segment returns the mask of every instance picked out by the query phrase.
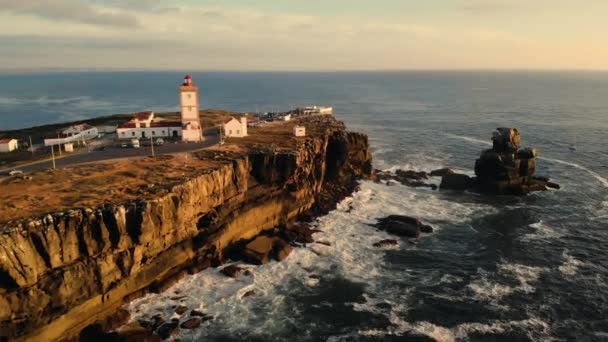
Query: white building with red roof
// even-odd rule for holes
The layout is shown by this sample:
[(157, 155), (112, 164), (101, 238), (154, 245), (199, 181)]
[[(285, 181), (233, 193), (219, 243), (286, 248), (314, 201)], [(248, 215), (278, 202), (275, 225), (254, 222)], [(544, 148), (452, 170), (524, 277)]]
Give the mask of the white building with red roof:
[(18, 142), (16, 139), (8, 138), (3, 138), (1, 139), (0, 140), (0, 153), (6, 153), (11, 152), (18, 149)]
[(182, 125), (181, 121), (176, 121), (164, 120), (156, 118), (153, 111), (144, 112), (136, 113), (131, 120), (119, 126), (116, 130), (118, 139), (161, 138), (172, 137), (177, 138), (182, 136)]

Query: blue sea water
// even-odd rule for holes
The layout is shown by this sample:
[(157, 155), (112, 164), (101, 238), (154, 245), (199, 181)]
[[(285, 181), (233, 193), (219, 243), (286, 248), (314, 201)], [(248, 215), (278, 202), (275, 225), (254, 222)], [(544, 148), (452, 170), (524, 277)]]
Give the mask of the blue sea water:
[[(492, 130), (502, 125), (520, 128), (524, 145), (540, 149), (537, 174), (548, 175), (563, 186), (562, 190), (535, 194), (522, 198), (497, 198), (363, 182), (359, 191), (339, 205), (339, 209), (315, 222), (321, 231), (315, 237), (332, 245), (315, 244), (295, 251), (286, 261), (253, 268), (253, 276), (236, 280), (223, 277), (211, 269), (186, 278), (165, 293), (146, 296), (129, 304), (134, 319), (150, 317), (160, 311), (169, 317), (175, 304), (211, 313), (217, 318), (196, 331), (183, 331), (176, 337), (182, 340), (269, 340), (342, 341), (407, 340), (418, 333), (442, 341), (608, 341), (608, 141), (608, 73), (576, 72), (418, 72), (322, 73), (241, 73), (213, 72), (192, 74), (200, 88), (202, 107), (247, 111), (268, 111), (310, 104), (330, 105), (350, 129), (369, 134), (376, 168), (430, 170), (448, 166), (471, 174), (475, 159), (487, 147)], [(177, 110), (177, 87), (184, 74), (179, 72), (15, 73), (0, 75), (0, 130), (141, 110)], [(367, 225), (388, 214), (413, 215), (437, 228), (415, 245), (404, 242), (397, 248), (375, 249), (372, 243), (391, 237)], [(189, 296), (179, 302), (173, 299), (179, 293)], [(253, 289), (254, 296), (243, 296)]]

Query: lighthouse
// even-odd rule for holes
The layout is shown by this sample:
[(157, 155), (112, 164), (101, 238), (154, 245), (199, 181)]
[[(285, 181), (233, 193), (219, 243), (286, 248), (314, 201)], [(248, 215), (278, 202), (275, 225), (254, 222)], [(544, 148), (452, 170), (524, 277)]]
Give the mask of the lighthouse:
[(198, 88), (193, 81), (192, 76), (186, 75), (181, 86), (179, 87), (180, 91), (181, 112), (182, 130), (182, 141), (198, 142), (203, 140), (202, 128), (199, 115)]

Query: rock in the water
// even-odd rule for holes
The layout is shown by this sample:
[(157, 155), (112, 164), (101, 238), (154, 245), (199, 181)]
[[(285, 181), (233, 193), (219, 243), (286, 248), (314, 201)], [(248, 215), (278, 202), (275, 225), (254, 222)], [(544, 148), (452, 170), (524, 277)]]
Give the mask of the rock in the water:
[(191, 330), (200, 327), (201, 323), (201, 318), (195, 317), (187, 320), (180, 325), (181, 328)]
[(268, 263), (272, 257), (280, 262), (285, 259), (291, 253), (292, 249), (291, 245), (279, 237), (271, 237), (262, 235), (257, 237), (246, 245), (243, 251), (244, 259), (251, 263), (259, 265)]
[(424, 233), (428, 234), (433, 233), (434, 229), (429, 225), (424, 225), (424, 224), (420, 226), (420, 229), (423, 234)]
[(275, 242), (274, 247), (273, 247), (276, 260), (278, 261), (282, 261), (287, 258), (292, 251), (292, 247), (288, 243), (281, 239), (277, 239)]
[(372, 245), (375, 247), (382, 247), (395, 246), (399, 245), (398, 241), (393, 239), (387, 239), (376, 242)]
[(190, 316), (195, 317), (202, 317), (207, 316), (204, 313), (198, 310), (193, 310), (190, 312)]
[(493, 148), (482, 152), (479, 159), (475, 162), (475, 171), (476, 177), (474, 186), (476, 191), (486, 193), (505, 195), (525, 195), (531, 192), (548, 190), (547, 180), (534, 177), (536, 169), (536, 159), (538, 155), (538, 151), (534, 149), (520, 149), (521, 141), (521, 137), (519, 131), (514, 128), (497, 128), (492, 137), (493, 143)]
[(184, 306), (178, 306), (175, 311), (175, 313), (179, 315), (183, 315), (188, 309), (188, 307)]
[(241, 296), (241, 298), (244, 298), (249, 297), (255, 295), (255, 291), (253, 290), (249, 290), (251, 291), (248, 291)]
[(246, 270), (236, 265), (231, 265), (224, 267), (221, 271), (221, 273), (229, 277), (234, 278), (235, 278), (244, 273)]
[(435, 190), (438, 187), (434, 184), (430, 184), (425, 182), (429, 176), (426, 172), (421, 171), (405, 170), (397, 170), (394, 174), (390, 172), (380, 171), (377, 173), (377, 177), (378, 181), (383, 180), (387, 181), (387, 185), (389, 186), (393, 184), (393, 181), (397, 181), (403, 185), (411, 187), (427, 187), (431, 188)]
[(173, 336), (179, 333), (179, 329), (178, 324), (177, 322), (172, 322), (170, 323), (166, 323), (162, 325), (158, 328), (156, 332), (163, 340)]
[(442, 181), (440, 185), (440, 189), (463, 191), (469, 189), (473, 184), (473, 179), (467, 175), (452, 173), (447, 173), (442, 177)]
[(375, 226), (380, 229), (392, 234), (404, 237), (415, 238), (419, 238), (421, 232), (429, 233), (433, 231), (432, 227), (424, 224), (419, 220), (412, 217), (401, 215), (390, 215), (384, 218), (380, 218)]
[(537, 168), (536, 161), (539, 152), (534, 149), (520, 149), (521, 137), (518, 129), (500, 127), (492, 135), (493, 148), (482, 151), (475, 164), (475, 171), (476, 177), (472, 178), (462, 174), (457, 174), (448, 169), (435, 170), (430, 175), (442, 175), (442, 181), (439, 188), (453, 190), (471, 190), (476, 192), (503, 195), (524, 195), (536, 191), (545, 191), (551, 188), (558, 189), (559, 185), (549, 182), (549, 178), (533, 176)]
[(259, 236), (247, 244), (244, 249), (243, 253), (247, 262), (259, 265), (268, 263), (270, 260), (270, 254), (273, 249), (274, 243), (273, 239), (267, 236)]
[(453, 174), (454, 172), (452, 169), (448, 168), (443, 168), (441, 169), (433, 170), (430, 174), (430, 176), (435, 177), (442, 177), (448, 174)]

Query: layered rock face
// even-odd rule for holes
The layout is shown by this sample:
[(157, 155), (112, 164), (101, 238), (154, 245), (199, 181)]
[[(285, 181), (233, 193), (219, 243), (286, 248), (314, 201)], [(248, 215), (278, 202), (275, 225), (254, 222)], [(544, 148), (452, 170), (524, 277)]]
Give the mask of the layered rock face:
[(371, 156), (366, 135), (346, 131), (343, 125), (337, 124), (326, 129), (324, 133), (307, 139), (290, 151), (255, 150), (240, 154), (202, 153), (199, 157), (219, 159), (223, 165), (211, 169), (203, 175), (189, 179), (154, 198), (143, 199), (119, 205), (105, 205), (95, 208), (79, 208), (67, 212), (51, 213), (43, 217), (24, 219), (5, 228), (0, 232), (0, 340), (53, 341), (75, 336), (86, 326), (109, 315), (126, 302), (148, 291), (162, 290), (167, 281), (187, 272), (196, 272), (206, 267), (221, 264), (228, 249), (237, 243), (251, 240), (265, 231), (285, 225), (299, 217), (328, 211), (340, 199), (354, 190), (358, 179), (371, 177)]
[(521, 137), (519, 131), (514, 128), (499, 128), (492, 134), (493, 148), (482, 152), (480, 158), (476, 160), (475, 166), (476, 182), (482, 191), (503, 194), (521, 194), (530, 192), (529, 186), (535, 186), (533, 176), (536, 170), (536, 158), (538, 154), (535, 149), (520, 149), (521, 141)]
[(537, 149), (520, 149), (521, 139), (519, 131), (514, 128), (498, 128), (492, 135), (493, 148), (482, 151), (480, 158), (475, 161), (475, 178), (451, 172), (445, 172), (442, 177), (441, 188), (455, 190), (472, 190), (478, 192), (502, 195), (524, 195), (536, 191), (544, 191), (550, 188), (560, 188), (557, 184), (550, 182), (547, 178), (535, 177)]

